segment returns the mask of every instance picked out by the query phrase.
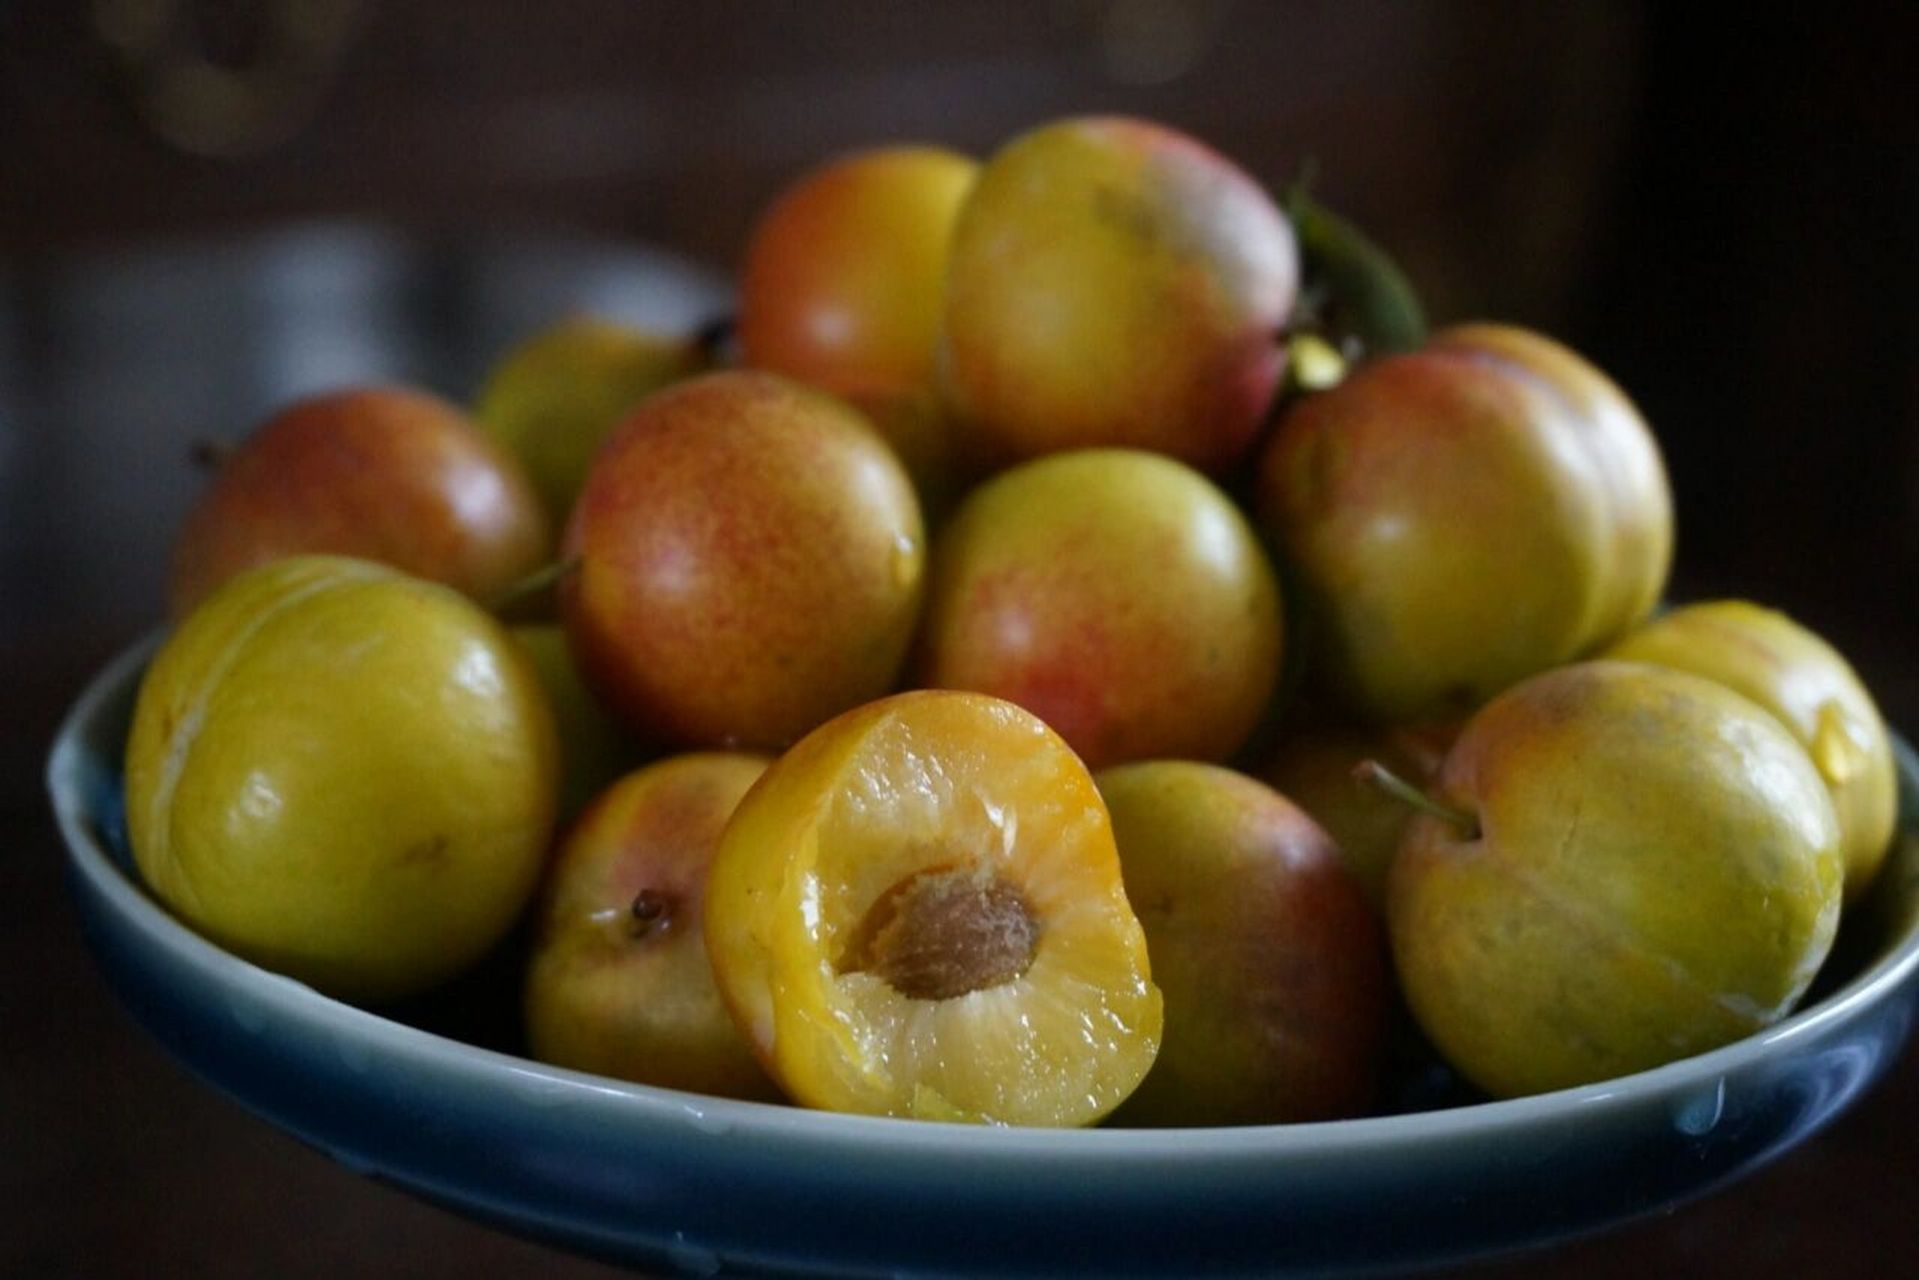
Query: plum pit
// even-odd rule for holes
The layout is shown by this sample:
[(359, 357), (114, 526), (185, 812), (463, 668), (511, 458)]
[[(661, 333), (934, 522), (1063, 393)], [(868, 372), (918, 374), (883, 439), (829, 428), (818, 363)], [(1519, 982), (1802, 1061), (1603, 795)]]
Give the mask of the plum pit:
[(909, 999), (948, 1000), (1010, 981), (1024, 973), (1034, 959), (1040, 931), (1037, 919), (1019, 888), (980, 864), (938, 866), (914, 872), (894, 884), (876, 900), (855, 931), (843, 972), (872, 972)]

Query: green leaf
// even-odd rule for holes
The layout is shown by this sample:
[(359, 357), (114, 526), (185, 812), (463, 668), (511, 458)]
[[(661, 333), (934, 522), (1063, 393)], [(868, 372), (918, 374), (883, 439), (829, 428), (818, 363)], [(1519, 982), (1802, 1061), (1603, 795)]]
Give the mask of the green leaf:
[(1428, 332), (1423, 308), (1409, 279), (1387, 253), (1352, 224), (1311, 198), (1303, 181), (1294, 185), (1286, 201), (1300, 244), (1309, 319), (1333, 340), (1356, 339), (1369, 355), (1412, 350), (1423, 343)]

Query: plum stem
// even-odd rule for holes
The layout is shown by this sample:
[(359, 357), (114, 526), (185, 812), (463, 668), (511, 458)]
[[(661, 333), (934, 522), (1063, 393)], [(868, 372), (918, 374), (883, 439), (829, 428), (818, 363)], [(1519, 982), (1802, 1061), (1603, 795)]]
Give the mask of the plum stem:
[(1455, 827), (1465, 839), (1476, 839), (1479, 834), (1479, 825), (1475, 815), (1439, 801), (1400, 777), (1380, 761), (1365, 759), (1355, 766), (1353, 773), (1354, 778), (1415, 809)]
[(581, 561), (577, 555), (547, 565), (526, 575), (509, 586), (488, 604), (488, 611), (502, 616), (553, 587), (563, 578), (579, 568)]

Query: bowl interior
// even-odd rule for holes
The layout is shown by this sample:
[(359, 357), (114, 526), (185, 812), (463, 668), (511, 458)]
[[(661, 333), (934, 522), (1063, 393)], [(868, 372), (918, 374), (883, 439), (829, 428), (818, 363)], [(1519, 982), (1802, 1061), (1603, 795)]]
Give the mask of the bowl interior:
[[(161, 640), (156, 635), (123, 654), (104, 670), (69, 714), (49, 763), (49, 786), (69, 843), (69, 855), (96, 876), (108, 876), (122, 892), (121, 904), (142, 929), (205, 947), (146, 893), (132, 862), (126, 831), (120, 763), (140, 676)], [(1719, 1060), (1795, 1034), (1799, 1027), (1902, 981), (1919, 967), (1919, 757), (1905, 738), (1894, 735), (1900, 818), (1894, 846), (1872, 891), (1848, 908), (1831, 954), (1795, 1015), (1745, 1041), (1640, 1075), (1725, 1066)], [(525, 1050), (518, 1020), (517, 988), (528, 940), (522, 927), (465, 976), (421, 999), (366, 1010), (380, 1017), (454, 1042), (516, 1056)], [(1527, 1099), (1491, 1102), (1454, 1074), (1408, 1022), (1400, 1027), (1377, 1115), (1334, 1124), (1348, 1126), (1468, 1107), (1479, 1111), (1539, 1106), (1541, 1100), (1615, 1091), (1634, 1077)], [(242, 981), (254, 973), (299, 991), (301, 999), (335, 1004), (329, 998), (230, 957)], [(678, 1092), (609, 1081), (616, 1087), (679, 1097)], [(763, 1105), (704, 1098), (706, 1104), (762, 1109)]]
[[(513, 936), (475, 970), (429, 998), (375, 1010), (349, 1006), (223, 952), (178, 923), (141, 888), (126, 851), (119, 762), (148, 643), (116, 659), (79, 700), (55, 744), (48, 779), (93, 949), (128, 1008), (186, 1065), (263, 1116), (354, 1166), (469, 1214), (584, 1251), (676, 1270), (708, 1272), (715, 1257), (755, 1270), (873, 1274), (1212, 1271), (1327, 1273), (1429, 1263), (1546, 1242), (1666, 1208), (1770, 1160), (1827, 1122), (1887, 1070), (1908, 1033), (1919, 976), (1919, 760), (1899, 741), (1901, 833), (1874, 891), (1848, 911), (1836, 946), (1806, 1002), (1792, 1017), (1736, 1044), (1629, 1077), (1528, 1098), (1488, 1102), (1461, 1085), (1415, 1034), (1401, 1035), (1381, 1113), (1345, 1122), (1191, 1130), (1013, 1130), (841, 1115), (682, 1093), (551, 1068), (520, 1057), (517, 991), (525, 938)], [(994, 1223), (990, 1241), (955, 1224)], [(1209, 1241), (1202, 1257), (1179, 1234)]]

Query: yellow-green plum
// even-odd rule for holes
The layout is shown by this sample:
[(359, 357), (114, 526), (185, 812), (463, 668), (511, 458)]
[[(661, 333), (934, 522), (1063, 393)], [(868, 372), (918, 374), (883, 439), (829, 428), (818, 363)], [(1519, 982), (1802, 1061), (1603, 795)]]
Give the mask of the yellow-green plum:
[(373, 560), (449, 585), (485, 603), (548, 562), (552, 532), (518, 460), (481, 433), (460, 409), (435, 395), (405, 386), (354, 387), (310, 396), (278, 412), (220, 459), (214, 478), (192, 507), (173, 547), (170, 602), (175, 617), (182, 617), (226, 580), (244, 570), (293, 554), (333, 554)]
[(842, 155), (800, 177), (769, 205), (753, 229), (740, 274), (739, 339), (743, 362), (845, 395), (932, 387), (934, 354), (954, 222), (980, 168), (972, 158), (936, 146), (891, 146)]
[(574, 316), (539, 331), (505, 354), (488, 374), (474, 405), (474, 417), (485, 432), (519, 458), (554, 526), (564, 525), (593, 456), (603, 440), (643, 398), (667, 385), (705, 370), (711, 361), (699, 341), (647, 332), (595, 316)]
[(996, 463), (1087, 446), (1126, 446), (1163, 452), (1219, 474), (1249, 449), (1279, 386), (1286, 357), (1277, 333), (1292, 311), (1300, 271), (1292, 227), (1261, 186), (1232, 162), (1178, 130), (1126, 117), (1085, 117), (1056, 121), (1013, 139), (989, 159), (959, 217), (947, 278), (941, 357), (942, 390), (976, 454)]
[(249, 960), (347, 1000), (382, 1001), (420, 993), (469, 967), (505, 934), (531, 898), (547, 855), (554, 817), (557, 764), (553, 715), (526, 655), (492, 617), (455, 591), (372, 563), (336, 557), (295, 555), (242, 574), (211, 596), (170, 636), (142, 681), (126, 756), (128, 829), (135, 862), (154, 895), (196, 930)]
[(1153, 1070), (1115, 1115), (1116, 1124), (1221, 1125), (1330, 1120), (1362, 1114), (1372, 1103), (1385, 1043), (1389, 968), (1379, 919), (1326, 832), (1292, 802), (1252, 778), (1219, 766), (1183, 761), (1152, 761), (1116, 767), (1097, 775), (1098, 788), (1111, 814), (1127, 894), (1145, 932), (1152, 972), (1163, 994), (1166, 1024)]
[(1746, 601), (1724, 600), (1690, 604), (1663, 614), (1630, 633), (1608, 651), (1608, 656), (1669, 666), (1715, 680), (1773, 712), (1806, 749), (1831, 794), (1841, 830), (1846, 868), (1846, 898), (1852, 901), (1870, 887), (1890, 847), (1897, 814), (1897, 781), (1888, 731), (1876, 703), (1846, 659), (1824, 639), (1781, 612)]
[(1672, 547), (1672, 499), (1656, 442), (1632, 403), (1603, 373), (1552, 339), (1508, 326), (1474, 325), (1442, 331), (1419, 350), (1362, 364), (1336, 387), (1298, 400), (1282, 419), (1259, 464), (1258, 511), (1300, 590), (1309, 673), (1328, 695), (1365, 720), (1399, 723), (1457, 718), (1525, 676), (1592, 654), (1647, 617), (1663, 591)]
[(561, 610), (571, 646), (590, 684), (619, 716), (645, 737), (668, 746), (778, 749), (838, 713), (892, 689), (918, 618), (924, 588), (925, 538), (918, 501), (901, 463), (864, 417), (837, 399), (774, 374), (734, 369), (690, 379), (647, 399), (604, 446), (575, 505), (562, 555), (578, 565), (561, 580)]
[(722, 1096), (769, 1099), (779, 1096), (721, 1001), (705, 951), (703, 916), (708, 866), (732, 812), (769, 763), (764, 757), (737, 753), (696, 753), (663, 759), (624, 776), (599, 797), (568, 833), (548, 876), (525, 986), (524, 1009), (529, 1049), (541, 1061), (622, 1079)]
[(1793, 1009), (1828, 953), (1840, 915), (1843, 870), (1839, 826), (1826, 788), (1803, 749), (1770, 712), (1714, 682), (1667, 667), (1591, 660), (1532, 677), (1497, 697), (1470, 720), (1447, 756), (1430, 798), (1451, 815), (1417, 814), (1405, 834), (1389, 879), (1388, 922), (1394, 958), (1408, 1006), (1438, 1049), (1466, 1077), (1497, 1097), (1530, 1094), (1620, 1077), (1727, 1044), (1767, 1027)]
[(988, 693), (1017, 703), (1047, 721), (1092, 767), (1158, 757), (1224, 761), (1246, 741), (1274, 694), (1282, 646), (1282, 603), (1273, 570), (1249, 526), (1225, 495), (1195, 470), (1164, 456), (1133, 450), (1080, 450), (1039, 459), (1008, 470), (969, 493), (937, 538), (916, 670), (923, 685)]

